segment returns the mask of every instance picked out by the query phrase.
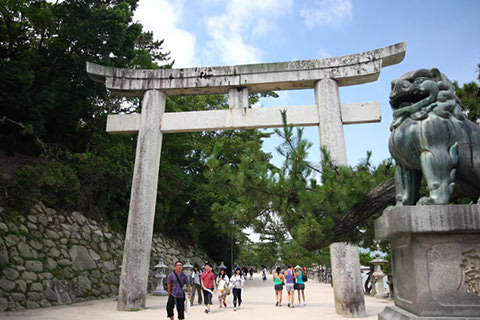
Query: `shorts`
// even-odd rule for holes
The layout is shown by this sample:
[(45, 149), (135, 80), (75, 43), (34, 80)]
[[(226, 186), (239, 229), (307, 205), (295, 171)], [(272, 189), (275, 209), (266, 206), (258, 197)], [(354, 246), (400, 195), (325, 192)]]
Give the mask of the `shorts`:
[(287, 292), (291, 292), (294, 291), (294, 283), (286, 283), (286, 290)]
[(281, 290), (279, 291), (283, 290), (283, 285), (281, 284), (276, 284), (278, 285), (274, 285), (274, 289), (277, 290)]
[(296, 284), (295, 285), (295, 289), (298, 290), (304, 290), (305, 288), (305, 284), (301, 283), (302, 284), (298, 283)]

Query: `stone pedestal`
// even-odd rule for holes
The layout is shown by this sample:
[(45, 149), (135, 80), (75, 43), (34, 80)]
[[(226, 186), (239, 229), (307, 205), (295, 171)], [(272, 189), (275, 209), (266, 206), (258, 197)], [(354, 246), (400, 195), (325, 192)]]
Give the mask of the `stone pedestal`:
[(418, 319), (427, 320), (480, 319), (480, 205), (432, 205), (430, 206), (411, 206), (397, 207), (383, 214), (375, 223), (376, 238), (380, 240), (390, 240), (392, 249), (393, 279), (395, 293), (394, 297), (395, 307), (387, 307), (377, 318), (384, 320), (397, 320)]

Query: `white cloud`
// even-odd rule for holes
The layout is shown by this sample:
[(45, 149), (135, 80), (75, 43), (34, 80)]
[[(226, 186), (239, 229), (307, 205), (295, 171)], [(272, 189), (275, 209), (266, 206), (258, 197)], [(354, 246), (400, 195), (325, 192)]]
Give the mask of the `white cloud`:
[(262, 51), (251, 44), (251, 39), (266, 36), (268, 32), (274, 25), (273, 20), (277, 17), (287, 13), (292, 4), (292, 0), (230, 0), (224, 6), (220, 14), (209, 16), (205, 19), (205, 23), (207, 35), (211, 38), (206, 45), (202, 55), (207, 64), (223, 64), (230, 65), (252, 63), (259, 63), (262, 59)]
[(311, 29), (317, 26), (322, 26), (338, 27), (345, 21), (351, 20), (352, 16), (352, 4), (350, 0), (316, 0), (313, 6), (309, 8), (301, 10), (300, 14), (305, 20), (306, 25)]
[(143, 26), (145, 31), (153, 31), (155, 39), (160, 40), (164, 39), (163, 47), (164, 51), (171, 51), (171, 57), (176, 61), (174, 67), (188, 67), (198, 65), (198, 61), (195, 56), (195, 36), (187, 31), (180, 28), (179, 23), (182, 19), (185, 1), (157, 0), (140, 0), (139, 4), (134, 16), (134, 20), (140, 21)]

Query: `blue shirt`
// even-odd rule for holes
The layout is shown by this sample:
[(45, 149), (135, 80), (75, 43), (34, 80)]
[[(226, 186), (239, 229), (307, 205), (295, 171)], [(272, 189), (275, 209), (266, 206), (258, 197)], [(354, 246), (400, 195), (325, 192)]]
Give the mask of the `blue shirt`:
[[(185, 273), (181, 272), (179, 276), (177, 275), (180, 282), (177, 279), (175, 271), (173, 271), (168, 275), (167, 279), (167, 283), (170, 284), (171, 290), (171, 295), (176, 298), (184, 298), (185, 296), (184, 292), (183, 291), (183, 287), (185, 284), (189, 284), (189, 280)], [(182, 284), (180, 287), (180, 283)]]

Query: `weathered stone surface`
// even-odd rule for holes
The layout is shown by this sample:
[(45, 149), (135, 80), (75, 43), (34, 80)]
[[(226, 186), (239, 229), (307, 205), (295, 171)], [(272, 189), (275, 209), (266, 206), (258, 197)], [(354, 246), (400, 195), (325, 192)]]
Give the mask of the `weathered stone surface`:
[(33, 223), (29, 222), (27, 222), (27, 228), (24, 229), (27, 230), (38, 230), (37, 226)]
[(44, 292), (44, 296), (50, 301), (57, 301), (57, 296), (54, 290), (50, 288), (46, 288)]
[(72, 260), (72, 266), (74, 270), (78, 271), (95, 269), (97, 266), (95, 262), (89, 254), (87, 248), (83, 246), (80, 246), (76, 245), (71, 248), (69, 252)]
[(37, 216), (33, 215), (28, 215), (27, 218), (27, 220), (34, 224), (37, 223)]
[(79, 225), (83, 226), (87, 221), (86, 217), (81, 214), (80, 212), (74, 211), (73, 213), (72, 211), (72, 216)]
[(9, 260), (9, 259), (8, 248), (7, 250), (5, 243), (0, 240), (0, 266), (8, 264)]
[(4, 233), (8, 232), (8, 228), (6, 224), (2, 222), (0, 222), (0, 233)]
[(10, 247), (16, 245), (19, 241), (19, 237), (13, 234), (10, 234), (5, 237), (5, 242), (8, 247)]
[(27, 244), (23, 242), (19, 242), (21, 243), (18, 243), (17, 248), (20, 256), (24, 258), (31, 258), (35, 259), (38, 258), (38, 253), (34, 250)]
[(51, 303), (46, 300), (47, 299), (42, 299), (40, 302), (41, 307), (46, 307), (51, 306)]
[(68, 267), (66, 269), (65, 267), (62, 271), (63, 274), (66, 279), (72, 279), (74, 277), (74, 273), (72, 269)]
[(469, 319), (480, 316), (480, 297), (474, 288), (476, 283), (467, 277), (467, 267), (480, 257), (480, 250), (478, 245), (480, 241), (480, 212), (477, 205), (434, 205), (432, 206), (407, 206), (397, 207), (381, 216), (375, 223), (375, 232), (383, 239), (389, 239), (391, 244), (393, 269), (394, 297), (396, 307), (400, 308), (419, 317), (441, 317), (447, 319), (455, 317)]
[(101, 242), (103, 243), (99, 243), (101, 244), (99, 245), (101, 250), (103, 251), (107, 251), (108, 249), (107, 244), (105, 242)]
[(14, 289), (16, 285), (14, 281), (9, 280), (5, 279), (0, 279), (0, 289), (4, 290), (5, 291), (10, 291)]
[(12, 280), (14, 280), (18, 278), (19, 276), (19, 272), (16, 270), (12, 268), (5, 268), (4, 270), (3, 268), (3, 273), (7, 279)]
[(17, 280), (16, 282), (16, 286), (17, 290), (25, 293), (27, 289), (27, 282), (24, 280)]
[(33, 272), (26, 271), (22, 273), (22, 278), (27, 281), (36, 281), (38, 278), (37, 274)]
[(45, 246), (51, 248), (55, 246), (55, 244), (52, 240), (48, 239), (45, 239), (43, 243), (44, 243)]
[(49, 253), (49, 256), (53, 258), (57, 258), (60, 257), (61, 252), (56, 248), (52, 248)]
[(56, 240), (58, 240), (60, 237), (58, 233), (52, 230), (46, 230), (46, 236), (51, 239)]
[(42, 214), (38, 216), (38, 222), (44, 226), (45, 227), (47, 227), (48, 223), (48, 217), (46, 215)]
[(79, 276), (74, 291), (77, 297), (80, 296), (84, 296), (88, 294), (92, 287), (92, 282), (85, 276)]
[(28, 271), (37, 272), (41, 272), (43, 269), (43, 265), (41, 261), (33, 260), (28, 260), (25, 262), (25, 266)]
[(103, 268), (101, 269), (105, 272), (109, 272), (117, 269), (118, 268), (116, 264), (112, 261), (107, 261), (103, 263)]
[(0, 312), (4, 312), (7, 309), (8, 305), (8, 300), (6, 298), (0, 297)]
[(56, 294), (58, 303), (63, 304), (70, 304), (74, 302), (75, 297), (69, 282), (62, 280), (58, 281), (56, 281), (54, 285), (54, 289)]
[(47, 268), (50, 270), (54, 270), (57, 266), (57, 262), (51, 258), (47, 258), (46, 263)]
[(34, 248), (34, 249), (39, 250), (43, 248), (43, 243), (40, 241), (35, 240), (31, 240), (30, 242), (29, 240), (29, 245)]
[(39, 279), (42, 280), (48, 279), (52, 279), (54, 278), (53, 274), (46, 272), (42, 273), (39, 274)]
[(376, 80), (382, 67), (398, 63), (403, 60), (405, 53), (405, 43), (400, 43), (395, 45), (363, 53), (347, 56), (315, 60), (296, 61), (219, 67), (148, 70), (137, 70), (113, 68), (87, 63), (87, 71), (94, 80), (105, 83), (108, 89), (121, 94), (136, 95), (141, 96), (145, 91), (158, 89), (171, 95), (182, 94), (200, 94), (227, 93), (230, 88), (235, 87), (248, 86), (253, 88), (257, 91), (280, 90), (308, 88), (312, 88), (315, 80), (328, 77), (334, 78), (341, 86), (359, 84)]
[(59, 265), (65, 267), (63, 266), (67, 266), (72, 265), (72, 261), (71, 261), (67, 259), (60, 259), (62, 260), (58, 260), (58, 263)]
[(32, 283), (30, 287), (30, 291), (41, 292), (43, 291), (43, 287), (41, 283), (37, 282), (33, 283)]
[(25, 295), (22, 293), (11, 293), (10, 295), (14, 301), (19, 302), (25, 301), (26, 299)]
[(29, 300), (26, 303), (26, 307), (29, 309), (40, 308), (40, 306), (37, 302)]
[(100, 255), (98, 253), (91, 249), (89, 249), (89, 253), (92, 259), (96, 261), (101, 259)]

